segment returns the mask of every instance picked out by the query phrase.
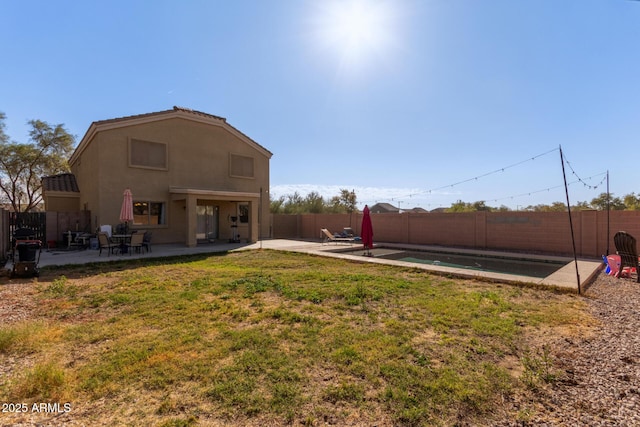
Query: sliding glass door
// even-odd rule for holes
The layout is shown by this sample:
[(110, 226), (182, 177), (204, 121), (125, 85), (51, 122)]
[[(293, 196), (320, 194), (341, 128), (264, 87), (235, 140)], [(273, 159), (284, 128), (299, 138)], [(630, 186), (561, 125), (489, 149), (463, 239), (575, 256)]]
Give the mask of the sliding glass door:
[(197, 226), (196, 237), (198, 241), (207, 241), (211, 242), (219, 238), (219, 207), (212, 205), (197, 205), (196, 209), (197, 217)]

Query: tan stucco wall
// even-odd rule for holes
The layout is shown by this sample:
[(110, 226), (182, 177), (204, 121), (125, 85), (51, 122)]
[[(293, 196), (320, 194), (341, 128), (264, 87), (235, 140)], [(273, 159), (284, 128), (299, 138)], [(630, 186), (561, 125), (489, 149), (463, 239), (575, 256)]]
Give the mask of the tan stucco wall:
[[(104, 130), (97, 132), (83, 150), (74, 157), (71, 167), (81, 189), (80, 206), (92, 211), (92, 226), (96, 227), (102, 224), (118, 224), (123, 191), (127, 188), (131, 190), (134, 200), (140, 200), (167, 203), (167, 224), (155, 226), (147, 225), (138, 228), (154, 231), (154, 241), (160, 243), (186, 242), (189, 237), (186, 230), (187, 212), (187, 199), (170, 193), (171, 187), (259, 194), (260, 188), (269, 189), (269, 156), (235, 134), (232, 128), (197, 122), (181, 118), (163, 120)], [(168, 144), (168, 170), (157, 170), (129, 166), (129, 144), (132, 139)], [(243, 178), (231, 177), (229, 173), (229, 163), (230, 153), (253, 157), (255, 178)], [(226, 219), (236, 209), (236, 202), (251, 202), (247, 199), (221, 200), (217, 204), (220, 208), (219, 230), (221, 239), (228, 239), (230, 234)], [(258, 240), (257, 221), (253, 221), (253, 231), (248, 227), (242, 239)], [(264, 217), (268, 217), (269, 207), (267, 196), (262, 207)], [(268, 232), (268, 224), (262, 224), (264, 237)], [(212, 199), (206, 195), (203, 199)], [(257, 211), (252, 217), (257, 218)]]
[(99, 159), (99, 148), (98, 144), (91, 144), (83, 152), (81, 157), (74, 163), (70, 165), (72, 173), (75, 175), (80, 191), (79, 205), (81, 209), (85, 209), (92, 212), (91, 219), (92, 230), (101, 223), (98, 221), (100, 210), (99, 179), (102, 168)]
[(79, 194), (75, 193), (59, 192), (44, 192), (43, 197), (47, 211), (52, 212), (60, 212), (77, 211), (81, 209), (79, 202)]

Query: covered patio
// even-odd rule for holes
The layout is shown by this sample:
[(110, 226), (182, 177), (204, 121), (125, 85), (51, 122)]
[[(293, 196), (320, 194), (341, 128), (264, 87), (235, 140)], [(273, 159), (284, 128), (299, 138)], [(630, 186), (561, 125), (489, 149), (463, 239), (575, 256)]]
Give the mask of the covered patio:
[[(196, 247), (199, 242), (210, 240), (207, 235), (212, 234), (216, 240), (231, 241), (242, 240), (248, 242), (256, 242), (259, 237), (258, 215), (260, 200), (260, 193), (208, 190), (189, 188), (171, 187), (169, 191), (173, 203), (183, 203), (184, 217), (184, 227), (185, 243), (187, 247)], [(246, 224), (238, 224), (239, 206), (248, 206), (248, 217)], [(234, 222), (236, 227), (241, 227), (244, 232), (238, 235), (234, 234)], [(213, 209), (202, 208), (210, 205)], [(236, 221), (231, 220), (235, 217)]]

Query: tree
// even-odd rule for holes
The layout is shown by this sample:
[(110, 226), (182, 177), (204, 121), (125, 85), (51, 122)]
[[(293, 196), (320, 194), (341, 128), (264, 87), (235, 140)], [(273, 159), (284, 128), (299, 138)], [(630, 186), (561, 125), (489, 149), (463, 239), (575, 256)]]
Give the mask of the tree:
[(624, 197), (624, 204), (627, 210), (640, 210), (640, 196), (636, 196), (636, 194), (634, 193), (630, 193)]
[(284, 210), (285, 198), (283, 195), (276, 200), (270, 200), (270, 212), (274, 214), (278, 214), (283, 213)]
[(473, 203), (473, 208), (474, 206), (475, 211), (493, 211), (494, 209), (493, 207), (487, 206), (485, 201), (477, 201)]
[(459, 200), (453, 203), (452, 203), (450, 207), (446, 209), (446, 212), (471, 212), (474, 210), (473, 209), (470, 203), (464, 202), (461, 200)]
[(572, 206), (572, 209), (577, 211), (584, 210), (588, 210), (592, 209), (591, 204), (585, 201), (580, 201), (575, 204), (575, 206)]
[(292, 195), (288, 195), (286, 200), (284, 204), (284, 214), (299, 214), (304, 213), (304, 200), (297, 191)]
[(610, 210), (624, 210), (626, 206), (622, 199), (618, 197), (614, 197), (611, 192), (608, 197), (607, 193), (601, 193), (598, 197), (594, 198), (590, 203), (593, 208), (599, 210), (607, 210), (607, 200), (609, 197), (609, 206)]
[(3, 194), (10, 202), (14, 211), (31, 211), (42, 201), (42, 188), (41, 177), (70, 171), (67, 161), (75, 145), (75, 138), (67, 132), (62, 124), (52, 126), (45, 122), (38, 120), (32, 120), (27, 123), (32, 127), (29, 133), (31, 143), (25, 144), (10, 141), (4, 130), (5, 126), (4, 121), (6, 117), (4, 113), (0, 113), (0, 189)]
[(293, 214), (316, 213), (351, 213), (357, 210), (357, 202), (355, 192), (342, 189), (340, 195), (334, 197), (328, 202), (317, 192), (313, 191), (303, 197), (297, 192), (291, 195), (281, 196), (279, 199), (270, 201), (270, 207), (271, 213), (278, 214)]
[(471, 203), (464, 202), (460, 200), (456, 201), (458, 202), (452, 203), (451, 207), (446, 210), (446, 212), (466, 212), (487, 211), (491, 211), (495, 209), (487, 206), (485, 201), (478, 201)]
[(556, 201), (551, 204), (548, 211), (557, 212), (566, 212), (567, 210), (567, 204), (563, 202)]
[(325, 205), (324, 200), (320, 194), (312, 190), (304, 199), (305, 211), (309, 213), (323, 213)]
[(550, 205), (541, 204), (537, 205), (530, 205), (525, 208), (526, 211), (539, 212), (562, 212), (567, 210), (566, 204), (562, 202), (554, 202)]
[(350, 191), (346, 189), (340, 189), (340, 194), (332, 198), (329, 204), (329, 208), (332, 213), (351, 213), (357, 210), (357, 199), (355, 191)]

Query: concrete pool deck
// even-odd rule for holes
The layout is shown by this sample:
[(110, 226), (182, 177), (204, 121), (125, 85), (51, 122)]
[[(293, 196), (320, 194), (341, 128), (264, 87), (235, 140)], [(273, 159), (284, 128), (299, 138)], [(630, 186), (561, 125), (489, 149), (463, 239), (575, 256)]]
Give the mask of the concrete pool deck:
[(444, 275), (466, 278), (471, 278), (517, 284), (537, 285), (551, 287), (578, 292), (578, 276), (580, 280), (580, 291), (584, 290), (595, 278), (604, 265), (601, 261), (588, 259), (578, 259), (577, 264), (578, 268), (576, 273), (576, 264), (573, 258), (545, 255), (532, 255), (520, 253), (514, 253), (495, 251), (486, 251), (452, 248), (445, 248), (437, 246), (396, 244), (380, 243), (379, 247), (399, 249), (443, 252), (444, 251), (459, 254), (472, 255), (480, 253), (491, 256), (520, 258), (530, 260), (562, 262), (566, 264), (552, 274), (544, 278), (539, 278), (510, 274), (433, 265), (363, 256), (335, 252), (341, 245), (345, 251), (351, 251), (361, 245), (352, 245), (344, 244), (340, 245), (332, 244), (321, 245), (323, 249), (313, 252), (327, 256), (330, 253), (338, 255), (342, 258), (352, 259), (356, 261), (396, 265), (421, 269)]
[[(361, 244), (324, 244), (317, 241), (310, 241), (279, 239), (272, 239), (250, 244), (224, 242), (199, 245), (195, 247), (187, 247), (181, 244), (158, 244), (152, 246), (152, 252), (108, 255), (104, 250), (100, 256), (98, 250), (42, 250), (38, 267), (74, 265), (98, 262), (120, 261), (130, 259), (144, 259), (248, 250), (267, 249), (298, 252), (370, 263), (394, 265), (425, 270), (438, 274), (466, 278), (474, 278), (508, 283), (547, 286), (578, 292), (576, 266), (572, 258), (543, 255), (526, 255), (526, 259), (535, 259), (566, 262), (558, 271), (542, 279), (530, 277), (432, 265), (390, 260), (368, 256), (340, 253), (337, 249), (354, 250), (360, 248)], [(577, 263), (581, 290), (584, 290), (602, 268), (602, 261), (579, 259)], [(376, 247), (443, 251), (442, 247), (385, 244), (381, 243)], [(491, 254), (524, 258), (525, 254), (512, 254), (501, 252), (480, 251), (456, 249), (453, 252), (471, 254), (476, 253)], [(12, 266), (10, 259), (5, 268), (11, 270)]]

